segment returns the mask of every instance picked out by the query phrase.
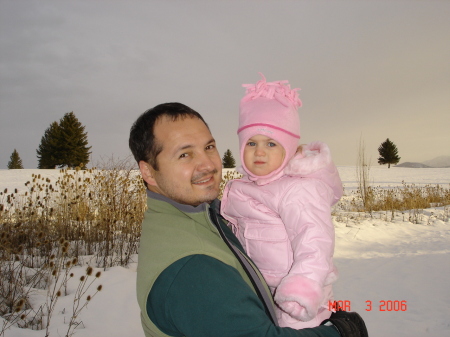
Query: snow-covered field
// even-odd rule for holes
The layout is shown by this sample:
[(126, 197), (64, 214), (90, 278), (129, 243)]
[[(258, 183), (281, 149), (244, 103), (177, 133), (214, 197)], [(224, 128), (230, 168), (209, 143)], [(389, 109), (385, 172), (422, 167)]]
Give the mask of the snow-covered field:
[[(450, 291), (448, 286), (450, 279), (450, 208), (425, 209), (420, 217), (421, 222), (417, 224), (410, 223), (399, 214), (393, 221), (387, 221), (379, 214), (373, 217), (363, 216), (353, 219), (346, 217), (344, 222), (336, 222), (336, 241), (335, 262), (340, 272), (340, 278), (334, 287), (336, 299), (342, 300), (351, 310), (358, 311), (366, 321), (370, 337), (416, 337), (431, 336), (435, 337), (450, 336)], [(94, 337), (101, 336), (116, 337), (131, 336), (135, 337), (144, 336), (140, 324), (138, 306), (135, 299), (136, 264), (131, 264), (129, 268), (115, 267), (105, 271), (99, 280), (104, 288), (80, 314), (81, 326), (76, 331), (76, 337)], [(408, 184), (441, 184), (448, 187), (450, 183), (450, 168), (426, 169), (371, 167), (370, 180), (375, 186), (392, 187), (401, 185), (403, 181)], [(47, 175), (51, 178), (59, 175), (53, 170), (0, 170), (0, 190), (24, 189), (24, 183), (30, 179), (33, 172)], [(70, 295), (61, 298), (57, 303), (49, 336), (65, 336), (72, 300)], [(356, 188), (355, 167), (338, 167), (346, 192)], [(5, 337), (19, 337), (44, 336), (46, 331), (34, 331), (12, 328), (6, 332)], [(76, 284), (71, 284), (69, 291), (74, 291)], [(77, 272), (82, 273), (85, 268), (78, 267)]]

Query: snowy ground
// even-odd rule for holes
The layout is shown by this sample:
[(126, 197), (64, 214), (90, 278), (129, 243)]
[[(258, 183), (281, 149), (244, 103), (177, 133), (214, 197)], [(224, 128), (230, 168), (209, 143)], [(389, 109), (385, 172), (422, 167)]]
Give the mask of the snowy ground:
[[(340, 272), (340, 278), (334, 287), (336, 298), (346, 302), (350, 309), (359, 312), (366, 321), (370, 337), (421, 337), (425, 336), (440, 337), (450, 335), (450, 292), (448, 288), (450, 277), (450, 228), (449, 209), (426, 209), (420, 215), (421, 224), (411, 224), (400, 214), (392, 221), (386, 221), (382, 213), (371, 218), (365, 215), (355, 219), (346, 218), (344, 222), (336, 222), (336, 245), (335, 262)], [(76, 330), (76, 337), (94, 337), (101, 336), (116, 337), (131, 336), (135, 337), (144, 336), (140, 324), (138, 307), (135, 298), (136, 265), (132, 264), (129, 268), (114, 267), (104, 272), (99, 280), (104, 288), (80, 315), (83, 327)], [(373, 167), (370, 171), (371, 180), (375, 186), (398, 186), (404, 181), (409, 184), (450, 184), (450, 168), (438, 169), (425, 169)], [(59, 299), (49, 336), (64, 336), (67, 330), (67, 321), (70, 317), (71, 295)], [(22, 189), (34, 170), (0, 170), (0, 190), (17, 188)], [(338, 167), (347, 193), (356, 188), (355, 167)], [(13, 328), (7, 331), (5, 337), (21, 337), (44, 336), (46, 331), (32, 331)], [(406, 305), (406, 310), (402, 311), (401, 301)], [(80, 267), (77, 272), (81, 273), (85, 270)], [(369, 307), (367, 301), (371, 301), (371, 311)], [(73, 291), (77, 284), (71, 284)]]

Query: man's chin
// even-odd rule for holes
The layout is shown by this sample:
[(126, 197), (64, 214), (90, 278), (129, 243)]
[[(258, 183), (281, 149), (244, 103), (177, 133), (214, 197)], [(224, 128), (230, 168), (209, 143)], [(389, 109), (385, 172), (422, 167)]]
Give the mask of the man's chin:
[(179, 203), (188, 205), (196, 207), (197, 206), (203, 203), (210, 203), (214, 201), (218, 197), (219, 193), (218, 191), (210, 191), (210, 193), (195, 194), (191, 194), (191, 198), (182, 198), (168, 197), (175, 201)]
[(215, 191), (209, 191), (211, 192), (207, 194), (202, 196), (203, 197), (199, 198), (200, 202), (197, 204), (206, 203), (210, 203), (216, 199), (217, 199), (218, 195), (219, 195), (219, 191), (217, 190), (213, 190)]

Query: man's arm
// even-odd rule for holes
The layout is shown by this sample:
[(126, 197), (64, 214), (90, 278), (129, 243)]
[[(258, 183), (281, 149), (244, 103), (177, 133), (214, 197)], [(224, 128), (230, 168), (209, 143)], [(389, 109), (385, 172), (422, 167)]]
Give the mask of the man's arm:
[(171, 336), (204, 337), (262, 337), (266, 336), (293, 337), (340, 337), (335, 327), (321, 326), (316, 328), (299, 330), (276, 327), (267, 315), (261, 301), (235, 269), (211, 257), (204, 255), (192, 255), (179, 260), (167, 268), (157, 279), (149, 295), (147, 302), (147, 312), (150, 318), (158, 328), (166, 334)]

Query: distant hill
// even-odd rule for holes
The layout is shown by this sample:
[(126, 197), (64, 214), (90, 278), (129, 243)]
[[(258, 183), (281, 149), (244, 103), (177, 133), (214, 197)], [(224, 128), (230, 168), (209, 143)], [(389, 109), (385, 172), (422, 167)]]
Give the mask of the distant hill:
[(437, 167), (435, 168), (444, 167), (450, 167), (450, 156), (441, 156), (433, 159), (431, 160), (425, 161), (422, 163), (431, 167)]
[(421, 163), (415, 162), (406, 162), (399, 164), (394, 167), (399, 167), (416, 168), (432, 168), (429, 166)]
[(423, 163), (415, 162), (405, 162), (398, 165), (396, 165), (396, 167), (400, 167), (419, 168), (443, 168), (450, 167), (450, 156), (441, 156), (435, 158), (431, 160), (424, 161)]

